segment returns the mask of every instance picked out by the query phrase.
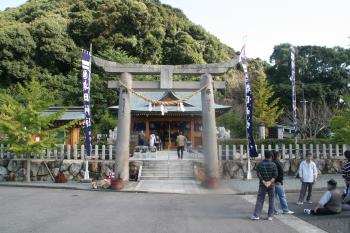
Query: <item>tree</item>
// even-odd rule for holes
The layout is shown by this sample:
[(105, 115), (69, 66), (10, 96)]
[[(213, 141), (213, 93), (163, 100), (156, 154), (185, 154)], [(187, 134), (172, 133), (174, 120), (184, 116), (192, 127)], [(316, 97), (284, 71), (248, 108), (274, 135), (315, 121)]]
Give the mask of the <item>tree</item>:
[[(304, 113), (301, 107), (297, 108), (296, 114), (297, 122), (297, 128), (301, 133), (303, 138), (311, 138), (316, 139), (321, 133), (329, 128), (329, 124), (330, 120), (334, 114), (334, 112), (330, 106), (325, 102), (321, 103), (315, 103), (311, 102), (306, 108), (305, 118), (305, 124), (304, 121)], [(288, 110), (285, 115), (285, 116), (282, 120), (286, 125), (291, 125), (293, 121), (292, 111)]]
[(233, 138), (244, 138), (246, 134), (246, 130), (245, 123), (244, 115), (241, 114), (236, 112), (230, 112), (226, 113), (217, 118), (217, 124), (218, 128), (220, 126), (225, 127), (225, 128), (230, 130), (232, 139)]
[[(318, 46), (296, 46), (296, 85), (297, 101), (301, 100), (301, 93), (304, 92), (306, 100), (321, 104), (324, 100), (331, 106), (336, 104), (340, 95), (346, 94), (347, 85), (350, 81), (350, 50), (339, 47), (330, 48)], [(267, 76), (269, 81), (275, 88), (277, 96), (281, 96), (281, 101), (284, 106), (290, 105), (291, 101), (291, 83), (289, 79), (291, 74), (290, 67), (290, 44), (282, 44), (275, 47), (270, 59), (273, 66), (267, 68)]]
[[(58, 119), (63, 112), (59, 112), (52, 114), (44, 114), (44, 111), (48, 109), (48, 107), (53, 106), (56, 98), (43, 88), (41, 86), (35, 79), (23, 85), (19, 84), (18, 87), (17, 96), (13, 97), (7, 94), (0, 93), (0, 132), (5, 135), (1, 143), (7, 144), (11, 145), (8, 150), (18, 155), (23, 155), (27, 157), (26, 174), (26, 178), (27, 182), (30, 182), (30, 168), (31, 156), (42, 154), (44, 149), (56, 149), (56, 144), (60, 142), (57, 134), (63, 131), (65, 126), (55, 128), (53, 122)], [(38, 138), (41, 140), (36, 140)]]
[(256, 87), (252, 89), (254, 101), (253, 110), (253, 119), (256, 125), (263, 124), (267, 127), (274, 125), (278, 119), (284, 112), (283, 108), (279, 108), (279, 98), (273, 98), (274, 92), (272, 86), (268, 85), (266, 78), (262, 75), (258, 80)]
[(350, 95), (343, 97), (342, 108), (342, 109), (337, 112), (331, 120), (330, 122), (330, 126), (333, 134), (334, 140), (338, 143), (350, 143)]

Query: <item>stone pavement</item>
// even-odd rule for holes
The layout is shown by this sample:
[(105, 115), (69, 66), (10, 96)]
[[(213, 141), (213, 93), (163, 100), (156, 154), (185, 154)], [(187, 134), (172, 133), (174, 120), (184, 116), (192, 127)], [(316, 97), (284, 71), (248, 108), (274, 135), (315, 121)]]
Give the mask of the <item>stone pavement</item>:
[[(258, 179), (246, 180), (236, 179), (233, 179), (229, 180), (222, 180), (222, 186), (235, 191), (236, 193), (243, 194), (254, 194), (257, 192), (258, 184)], [(332, 178), (337, 181), (339, 189), (340, 188), (344, 188), (345, 186), (344, 181), (341, 176), (340, 174), (328, 174), (326, 175), (320, 175), (317, 180), (313, 187), (313, 190), (324, 190), (326, 189), (327, 181)], [(284, 187), (287, 193), (288, 192), (299, 192), (301, 184), (299, 179), (289, 176), (291, 177), (285, 177), (284, 183)]]
[[(163, 193), (190, 194), (255, 194), (257, 191), (258, 183), (258, 179), (246, 180), (240, 180), (222, 180), (220, 189), (214, 190), (209, 190), (202, 187), (199, 182), (192, 180), (142, 180), (139, 182), (128, 182), (123, 191), (126, 192), (140, 192)], [(88, 190), (92, 190), (91, 184), (84, 183), (70, 182), (61, 184), (45, 182), (33, 182), (29, 183), (21, 182), (0, 182), (0, 186), (31, 187), (45, 188), (68, 189)], [(319, 176), (318, 180), (314, 186), (314, 190), (325, 190), (327, 181), (331, 178), (335, 179), (338, 183), (341, 189), (345, 186), (340, 174), (337, 175), (325, 175)], [(285, 186), (286, 192), (299, 192), (300, 188), (300, 181), (293, 177), (287, 177), (285, 180)]]

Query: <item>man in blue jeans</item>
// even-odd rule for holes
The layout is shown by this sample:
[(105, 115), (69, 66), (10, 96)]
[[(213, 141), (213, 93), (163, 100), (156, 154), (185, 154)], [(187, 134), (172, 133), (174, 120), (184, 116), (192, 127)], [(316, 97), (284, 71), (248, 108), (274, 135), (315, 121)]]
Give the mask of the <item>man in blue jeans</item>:
[(283, 184), (284, 175), (283, 172), (283, 166), (281, 162), (280, 163), (281, 155), (278, 151), (275, 151), (274, 154), (273, 161), (275, 164), (277, 168), (278, 173), (277, 177), (275, 181), (275, 188), (274, 203), (274, 207), (275, 215), (279, 214), (278, 207), (278, 202), (280, 202), (283, 214), (294, 214), (294, 212), (289, 210), (287, 203), (286, 196)]

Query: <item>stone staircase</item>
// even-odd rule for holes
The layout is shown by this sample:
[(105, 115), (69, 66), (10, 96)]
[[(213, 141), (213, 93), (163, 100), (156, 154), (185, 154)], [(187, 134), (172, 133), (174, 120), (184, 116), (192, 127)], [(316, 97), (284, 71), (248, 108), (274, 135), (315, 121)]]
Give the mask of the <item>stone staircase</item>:
[(194, 179), (194, 165), (192, 160), (168, 160), (153, 160), (149, 160), (147, 161), (143, 161), (143, 164), (141, 176), (141, 180), (190, 180)]

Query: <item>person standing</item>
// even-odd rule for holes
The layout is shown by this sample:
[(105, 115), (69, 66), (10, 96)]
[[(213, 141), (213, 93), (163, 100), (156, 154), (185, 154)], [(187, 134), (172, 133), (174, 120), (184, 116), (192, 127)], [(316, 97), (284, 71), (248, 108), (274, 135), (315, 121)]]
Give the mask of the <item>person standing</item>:
[(345, 158), (348, 160), (345, 164), (342, 169), (342, 176), (344, 180), (347, 187), (349, 187), (350, 185), (350, 151), (348, 150), (347, 149), (344, 153)]
[(337, 214), (341, 213), (342, 207), (342, 196), (341, 191), (337, 189), (337, 182), (333, 179), (332, 179), (327, 182), (327, 187), (328, 191), (324, 193), (324, 194), (321, 198), (317, 206), (313, 209), (304, 209), (304, 213), (308, 214), (317, 215), (324, 215)]
[(186, 137), (184, 136), (183, 135), (181, 131), (180, 131), (178, 136), (177, 137), (176, 141), (177, 145), (177, 149), (178, 159), (183, 159), (183, 157), (184, 147), (186, 143)]
[(299, 198), (297, 203), (295, 204), (299, 205), (303, 205), (304, 199), (306, 192), (308, 192), (308, 194), (306, 198), (307, 203), (311, 204), (312, 203), (311, 199), (312, 193), (312, 189), (313, 185), (316, 181), (317, 177), (317, 169), (316, 164), (312, 161), (313, 157), (311, 153), (309, 151), (306, 155), (306, 160), (302, 161), (299, 167), (299, 175), (301, 183), (301, 188)]
[(277, 168), (275, 164), (271, 161), (272, 157), (272, 151), (265, 151), (265, 159), (258, 164), (256, 169), (259, 180), (259, 186), (256, 203), (254, 212), (252, 216), (251, 215), (251, 220), (259, 220), (263, 206), (266, 194), (267, 192), (269, 199), (268, 220), (272, 220), (274, 212), (274, 183), (277, 176)]
[(275, 164), (277, 168), (278, 173), (277, 177), (275, 181), (275, 185), (274, 202), (274, 212), (275, 214), (279, 214), (278, 207), (278, 202), (280, 202), (283, 213), (284, 214), (294, 214), (294, 212), (289, 210), (286, 198), (286, 196), (283, 184), (284, 175), (282, 162), (281, 164), (281, 161), (280, 163), (281, 155), (278, 151), (275, 151), (273, 157), (273, 161)]

